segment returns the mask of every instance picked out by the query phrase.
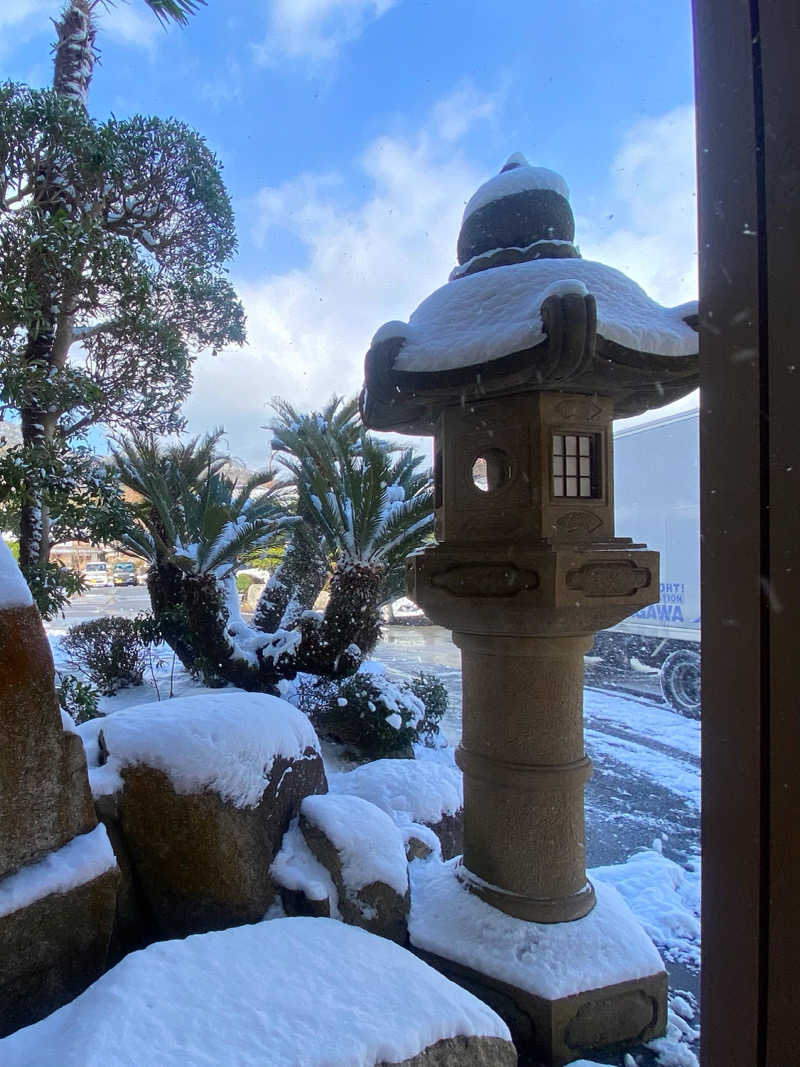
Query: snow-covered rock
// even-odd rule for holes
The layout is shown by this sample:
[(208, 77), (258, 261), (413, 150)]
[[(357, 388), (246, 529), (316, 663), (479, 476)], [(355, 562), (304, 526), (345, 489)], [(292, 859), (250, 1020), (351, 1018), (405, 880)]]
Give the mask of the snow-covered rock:
[(93, 830), (75, 837), (59, 849), (48, 854), (37, 862), (23, 868), (0, 882), (0, 919), (31, 905), (52, 894), (66, 894), (115, 868), (116, 862), (105, 828), (99, 824)]
[(301, 804), (300, 829), (311, 853), (329, 874), (336, 891), (336, 900), (332, 901), (331, 914), (337, 909), (343, 920), (402, 943), (406, 937), (409, 902), (407, 862), (403, 835), (388, 815), (371, 803), (354, 796), (328, 794), (324, 796), (309, 796)]
[(55, 689), (53, 660), (40, 617), (21, 574), (7, 547), (0, 543), (0, 1035), (33, 1022), (80, 992), (103, 970), (113, 923), (118, 873), (104, 830), (97, 827), (81, 739), (63, 722)]
[(277, 891), (269, 870), (283, 836), (305, 796), (328, 789), (313, 727), (295, 708), (272, 696), (227, 690), (141, 706), (105, 717), (99, 736), (100, 746), (123, 782), (122, 790), (96, 797), (98, 809), (119, 852), (122, 869), (130, 868), (132, 881), (143, 897), (138, 919), (133, 906), (125, 923), (127, 940), (148, 939), (148, 930), (137, 929), (147, 913), (152, 915), (158, 936), (180, 936), (261, 919)]
[(212, 790), (223, 800), (238, 808), (253, 807), (259, 803), (268, 783), (272, 766), (277, 759), (294, 760), (319, 752), (316, 734), (305, 716), (285, 701), (265, 694), (226, 689), (200, 695), (147, 704), (114, 714), (103, 720), (101, 729), (109, 763), (119, 771), (141, 764), (163, 772), (178, 795)]
[(328, 870), (313, 854), (303, 834), (298, 817), (293, 820), (282, 841), (281, 847), (272, 864), (270, 872), (281, 891), (282, 905), (286, 914), (290, 916), (302, 915), (341, 919), (341, 914), (338, 907), (338, 891)]
[(0, 1061), (4, 1067), (123, 1067), (149, 1063), (162, 1067), (206, 1067), (213, 1064), (246, 1067), (367, 1067), (400, 1063), (420, 1067), (510, 1067), (517, 1062), (507, 1027), (490, 1008), (390, 941), (327, 919), (288, 918), (156, 944), (126, 957), (82, 995), (41, 1022), (0, 1041)]
[(408, 829), (408, 836), (420, 837), (411, 824), (419, 824), (432, 830), (440, 841), (442, 857), (448, 860), (462, 851), (463, 788), (461, 771), (452, 763), (443, 761), (381, 759), (363, 765), (347, 773), (332, 776), (329, 784), (332, 793), (353, 795), (368, 801), (387, 813), (404, 832)]
[(21, 572), (17, 563), (5, 542), (0, 539), (0, 608), (33, 605), (33, 600), (30, 590)]

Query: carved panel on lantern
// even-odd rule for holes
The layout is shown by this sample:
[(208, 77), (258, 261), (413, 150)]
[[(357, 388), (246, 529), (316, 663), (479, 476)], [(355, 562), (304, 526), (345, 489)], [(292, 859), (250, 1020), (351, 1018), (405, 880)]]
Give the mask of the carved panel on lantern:
[(601, 562), (590, 563), (568, 572), (566, 576), (566, 584), (569, 589), (581, 591), (588, 597), (605, 597), (632, 596), (639, 590), (648, 587), (651, 581), (651, 573), (648, 568), (639, 566), (633, 561)]
[(513, 564), (481, 563), (456, 565), (433, 575), (430, 580), (433, 587), (446, 590), (457, 596), (485, 598), (510, 597), (526, 590), (536, 590), (540, 583), (538, 572), (527, 569), (522, 569)]
[(586, 422), (599, 418), (604, 414), (605, 408), (592, 397), (581, 397), (571, 396), (560, 400), (555, 404), (554, 409), (555, 414), (558, 418), (566, 421), (575, 420)]

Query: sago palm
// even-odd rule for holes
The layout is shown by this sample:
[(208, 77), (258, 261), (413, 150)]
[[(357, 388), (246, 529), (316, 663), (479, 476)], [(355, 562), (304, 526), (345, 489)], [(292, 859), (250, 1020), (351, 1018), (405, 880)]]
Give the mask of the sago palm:
[(138, 521), (123, 539), (127, 549), (151, 564), (168, 562), (188, 574), (211, 574), (220, 579), (228, 578), (242, 558), (271, 538), (290, 521), (275, 486), (273, 472), (266, 470), (255, 472), (240, 485), (222, 472), (226, 461), (214, 453), (222, 432), (215, 431), (185, 443), (164, 445), (140, 435), (121, 441), (118, 447), (112, 449), (122, 484), (141, 499), (135, 510)]
[[(293, 527), (280, 564), (270, 578), (259, 600), (253, 619), (253, 625), (265, 632), (294, 625), (304, 612), (312, 608), (328, 577), (329, 563), (327, 547), (314, 515), (295, 494), (294, 508), (299, 520)], [(320, 412), (300, 413), (287, 401), (277, 398), (272, 402), (276, 417), (270, 427), (272, 434), (271, 447), (281, 463), (294, 477), (293, 464), (302, 460), (313, 466), (321, 464), (333, 441), (346, 448), (354, 446), (359, 436), (360, 424), (356, 400), (345, 401), (335, 394)]]
[(221, 471), (225, 461), (215, 453), (221, 430), (183, 444), (163, 445), (141, 436), (122, 441), (113, 450), (122, 484), (136, 495), (135, 519), (122, 542), (129, 552), (149, 562), (148, 585), (154, 617), (166, 641), (171, 645), (187, 669), (202, 675), (207, 684), (231, 683), (247, 688), (273, 688), (280, 656), (298, 644), (299, 636), (251, 634), (239, 614), (233, 573), (243, 557), (273, 538), (291, 519), (267, 470), (251, 475), (241, 486)]
[[(276, 458), (290, 474), (297, 497), (297, 512), (307, 524), (319, 531), (333, 564), (330, 604), (323, 625), (328, 629), (338, 627), (352, 634), (353, 643), (365, 654), (373, 647), (379, 635), (379, 604), (402, 591), (405, 557), (429, 538), (433, 524), (431, 474), (419, 471), (422, 460), (409, 449), (397, 450), (364, 431), (355, 416), (342, 419), (340, 428), (331, 417), (316, 416), (297, 417), (293, 410), (289, 420), (281, 410), (282, 420), (274, 426)], [(325, 409), (329, 416), (356, 410), (334, 398)]]

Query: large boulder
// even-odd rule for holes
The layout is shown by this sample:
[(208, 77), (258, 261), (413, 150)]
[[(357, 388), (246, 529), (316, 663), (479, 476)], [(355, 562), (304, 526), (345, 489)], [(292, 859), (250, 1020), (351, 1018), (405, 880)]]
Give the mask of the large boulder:
[(409, 905), (408, 873), (403, 836), (389, 817), (377, 807), (357, 797), (330, 794), (305, 798), (300, 808), (300, 829), (313, 856), (329, 874), (336, 891), (331, 913), (340, 915), (343, 921), (402, 943), (406, 942)]
[(223, 690), (141, 706), (105, 718), (98, 740), (105, 759), (104, 772), (120, 775), (122, 789), (99, 803), (114, 837), (120, 833), (135, 882), (157, 936), (179, 936), (256, 921), (264, 916), (277, 892), (269, 868), (292, 818), (298, 813), (303, 797), (328, 789), (314, 730), (303, 715), (281, 699), (263, 694)]
[(446, 860), (460, 854), (463, 849), (463, 794), (462, 775), (447, 752), (432, 750), (428, 756), (414, 760), (381, 759), (362, 765), (349, 772), (332, 776), (329, 787), (332, 793), (353, 795), (370, 802), (388, 814), (403, 832), (412, 855), (419, 854), (417, 842), (425, 847), (430, 835), (420, 832), (420, 826), (432, 830), (438, 840), (442, 858)]
[(78, 836), (35, 863), (0, 881), (0, 1036), (37, 1021), (78, 995), (105, 970), (119, 878), (115, 857), (104, 828), (98, 825), (92, 832)]
[(6, 1067), (105, 1067), (150, 1063), (163, 1067), (198, 1067), (208, 1064), (302, 1065), (306, 1067), (369, 1067), (393, 1064), (409, 1067), (513, 1067), (518, 1060), (506, 1026), (491, 1009), (397, 945), (341, 923), (324, 919), (288, 918), (154, 944), (127, 957), (78, 998), (43, 1021), (0, 1041), (0, 1062)]
[(0, 737), (0, 880), (96, 826), (82, 745), (75, 733), (64, 725), (54, 687), (54, 667), (49, 643), (28, 589), (6, 546), (0, 541)]
[(81, 742), (68, 718), (62, 718), (54, 686), (54, 666), (47, 637), (28, 588), (6, 545), (0, 540), (0, 1035), (37, 1020), (87, 987), (104, 969), (113, 921), (118, 871), (104, 828), (97, 827)]

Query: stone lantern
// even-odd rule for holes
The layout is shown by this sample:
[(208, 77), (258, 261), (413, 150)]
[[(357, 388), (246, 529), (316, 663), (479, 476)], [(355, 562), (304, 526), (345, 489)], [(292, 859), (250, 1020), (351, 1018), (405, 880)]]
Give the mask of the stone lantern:
[[(456, 758), (464, 774), (464, 853), (453, 873), (463, 887), (514, 920), (561, 925), (590, 916), (596, 897), (585, 871), (583, 790), (592, 768), (584, 750), (582, 715), (583, 660), (596, 631), (613, 625), (659, 598), (658, 555), (614, 530), (612, 419), (663, 405), (695, 389), (698, 381), (696, 307), (662, 308), (625, 275), (609, 267), (582, 259), (573, 243), (574, 223), (564, 179), (515, 155), (467, 204), (458, 243), (458, 263), (447, 284), (423, 302), (406, 323), (389, 322), (378, 331), (367, 354), (361, 406), (365, 424), (375, 430), (434, 435), (435, 543), (407, 559), (408, 593), (434, 622), (452, 630), (463, 664), (463, 736)], [(653, 1036), (665, 1023), (666, 979), (661, 968), (631, 980), (591, 982), (591, 961), (564, 961), (581, 971), (567, 1011), (558, 1009), (559, 997), (514, 998), (533, 1023), (533, 1049), (552, 1063), (565, 1062), (584, 1048)], [(472, 966), (467, 980), (497, 986), (491, 973)], [(458, 958), (444, 946), (432, 954), (444, 966)], [(583, 1029), (569, 1023), (582, 1011)]]

